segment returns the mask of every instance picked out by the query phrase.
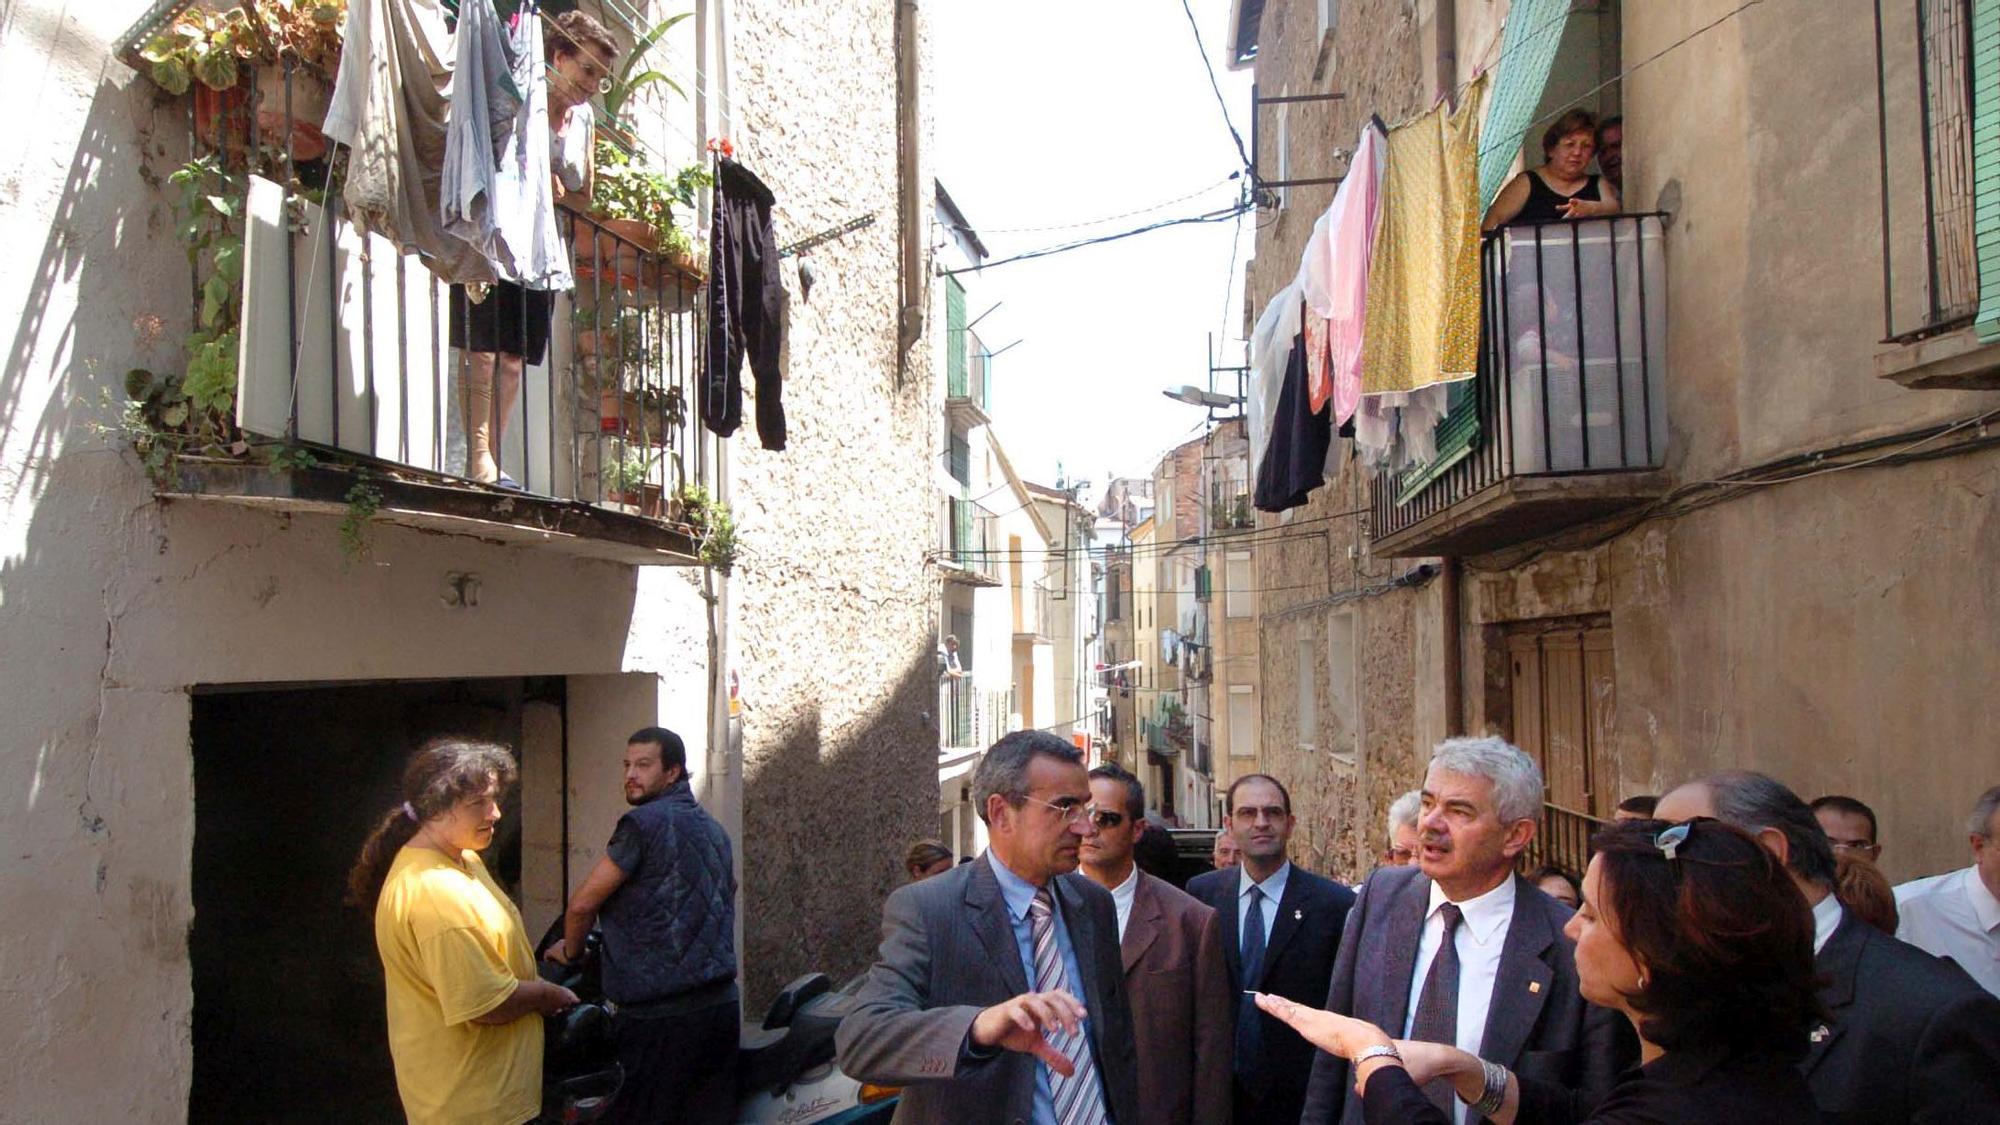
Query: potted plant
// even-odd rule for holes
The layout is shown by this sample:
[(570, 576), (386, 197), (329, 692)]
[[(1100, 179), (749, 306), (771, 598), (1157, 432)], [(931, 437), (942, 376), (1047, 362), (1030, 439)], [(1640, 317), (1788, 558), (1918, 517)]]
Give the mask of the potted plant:
[(603, 479), (606, 498), (610, 501), (636, 511), (643, 510), (644, 496), (654, 459), (638, 449), (626, 448), (604, 466)]
[(678, 518), (700, 542), (700, 556), (704, 562), (725, 572), (732, 568), (738, 551), (737, 535), (732, 513), (727, 504), (716, 498), (703, 485), (683, 483), (675, 491), (674, 502)]
[(677, 207), (692, 215), (698, 190), (714, 182), (705, 164), (692, 164), (670, 175), (654, 167), (643, 155), (636, 155), (608, 136), (599, 135), (596, 148), (597, 179), (590, 210), (601, 226), (590, 245), (579, 247), (578, 277), (609, 276), (625, 289), (649, 290), (658, 280), (651, 257), (661, 255), (673, 264), (677, 285), (684, 290), (696, 287), (706, 278), (685, 227), (676, 219)]
[[(242, 5), (217, 12), (192, 6), (138, 51), (154, 82), (171, 95), (194, 93), (196, 129), (201, 137), (220, 148), (239, 153), (248, 148), (248, 135), (218, 136), (218, 122), (244, 115), (255, 96), (259, 137), (282, 138), (288, 131), (293, 157), (302, 162), (323, 157), (330, 147), (318, 124), (324, 118), (329, 102), (329, 77), (337, 67), (346, 0), (244, 0)], [(289, 118), (286, 112), (284, 61), (294, 61)], [(257, 68), (254, 92), (244, 81), (245, 66)]]

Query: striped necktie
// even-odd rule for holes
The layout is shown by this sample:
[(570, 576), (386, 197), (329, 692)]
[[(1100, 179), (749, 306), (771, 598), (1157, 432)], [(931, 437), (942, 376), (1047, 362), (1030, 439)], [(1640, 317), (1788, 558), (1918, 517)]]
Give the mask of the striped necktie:
[[(1072, 1035), (1056, 1025), (1045, 1033), (1051, 1045), (1073, 1063), (1074, 1073), (1066, 1077), (1050, 1069), (1048, 1074), (1057, 1125), (1104, 1125), (1107, 1118), (1094, 1060), (1082, 1026)], [(1083, 991), (1069, 982), (1055, 933), (1050, 892), (1046, 887), (1037, 891), (1029, 909), (1035, 964), (1035, 988), (1039, 993), (1060, 990), (1080, 998)]]

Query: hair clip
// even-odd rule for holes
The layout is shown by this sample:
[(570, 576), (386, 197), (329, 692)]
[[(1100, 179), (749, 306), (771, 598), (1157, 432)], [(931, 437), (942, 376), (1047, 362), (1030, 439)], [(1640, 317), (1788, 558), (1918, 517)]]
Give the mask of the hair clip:
[(1677, 850), (1689, 837), (1691, 830), (1691, 823), (1681, 823), (1670, 827), (1659, 833), (1654, 842), (1670, 863), (1677, 858)]

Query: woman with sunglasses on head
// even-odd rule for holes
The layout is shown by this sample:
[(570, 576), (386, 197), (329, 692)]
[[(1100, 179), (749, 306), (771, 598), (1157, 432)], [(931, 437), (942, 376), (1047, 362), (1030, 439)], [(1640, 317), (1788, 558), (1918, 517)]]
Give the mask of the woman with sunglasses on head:
[(1454, 1119), (1439, 1103), (1464, 1102), (1469, 1121), (1483, 1117), (1499, 1125), (1586, 1122), (1614, 1125), (1699, 1121), (1706, 1125), (1770, 1125), (1817, 1120), (1818, 1112), (1797, 1067), (1820, 1011), (1815, 997), (1811, 913), (1780, 862), (1751, 836), (1718, 821), (1700, 818), (1681, 825), (1639, 820), (1614, 824), (1599, 833), (1584, 882), (1584, 905), (1567, 926), (1585, 999), (1625, 1014), (1640, 1037), (1642, 1065), (1625, 1073), (1600, 1105), (1584, 1106), (1570, 1090), (1519, 1077), (1451, 1046), (1395, 1039), (1373, 1024), (1262, 995), (1257, 1003), (1321, 1048), (1351, 1061), (1366, 1122), (1445, 1125)]

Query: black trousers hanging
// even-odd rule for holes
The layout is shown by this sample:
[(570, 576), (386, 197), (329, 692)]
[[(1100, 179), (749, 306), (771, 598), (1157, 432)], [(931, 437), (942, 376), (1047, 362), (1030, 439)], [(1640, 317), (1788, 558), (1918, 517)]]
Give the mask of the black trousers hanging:
[(773, 194), (753, 173), (729, 158), (718, 158), (712, 218), (708, 290), (708, 338), (703, 362), (701, 405), (703, 421), (717, 434), (728, 437), (740, 427), (742, 410), (742, 366), (747, 355), (755, 379), (757, 428), (764, 449), (784, 450), (786, 441), (779, 362), (782, 345), (782, 293), (778, 249), (772, 221)]

